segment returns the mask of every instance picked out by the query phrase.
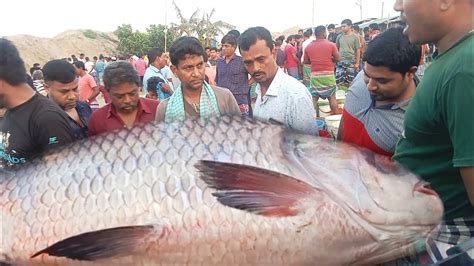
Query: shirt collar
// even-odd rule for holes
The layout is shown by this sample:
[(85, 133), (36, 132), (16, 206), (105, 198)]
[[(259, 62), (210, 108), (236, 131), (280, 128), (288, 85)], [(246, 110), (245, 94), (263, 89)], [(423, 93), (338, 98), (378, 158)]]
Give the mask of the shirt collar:
[(272, 96), (277, 97), (279, 93), (280, 87), (285, 74), (282, 69), (278, 68), (277, 72), (270, 85), (267, 91), (266, 96)]

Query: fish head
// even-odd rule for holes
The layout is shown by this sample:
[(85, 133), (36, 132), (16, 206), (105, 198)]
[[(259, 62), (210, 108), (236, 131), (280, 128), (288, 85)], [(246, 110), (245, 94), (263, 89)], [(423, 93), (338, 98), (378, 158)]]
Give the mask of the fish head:
[(347, 211), (361, 225), (374, 234), (381, 233), (414, 235), (426, 234), (441, 221), (443, 213), (443, 205), (438, 195), (420, 178), (386, 156), (380, 155), (366, 149), (347, 144), (307, 135), (290, 133), (284, 136), (284, 153), (292, 169), (307, 182), (321, 189), (329, 195), (331, 199)]

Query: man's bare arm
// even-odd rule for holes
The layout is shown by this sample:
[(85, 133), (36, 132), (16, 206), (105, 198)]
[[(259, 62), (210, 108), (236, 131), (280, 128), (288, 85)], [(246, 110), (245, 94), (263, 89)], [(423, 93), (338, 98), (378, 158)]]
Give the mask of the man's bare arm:
[(473, 207), (474, 205), (474, 167), (467, 167), (465, 168), (460, 168), (460, 172), (463, 179), (464, 183), (470, 202)]

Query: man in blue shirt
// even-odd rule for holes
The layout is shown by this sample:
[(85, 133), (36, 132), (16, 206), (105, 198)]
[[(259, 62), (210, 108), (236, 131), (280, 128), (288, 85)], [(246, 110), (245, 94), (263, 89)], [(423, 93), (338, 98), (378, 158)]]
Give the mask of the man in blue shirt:
[(251, 114), (249, 93), (250, 86), (249, 85), (249, 76), (241, 56), (239, 56), (235, 53), (237, 46), (237, 41), (235, 35), (229, 34), (222, 37), (222, 48), (224, 57), (217, 61), (216, 75), (216, 79), (215, 79), (217, 86), (229, 89), (232, 93), (237, 101), (241, 113), (248, 116)]
[(76, 139), (85, 139), (88, 135), (88, 121), (91, 115), (92, 111), (90, 107), (87, 103), (79, 101), (78, 81), (75, 68), (69, 63), (64, 60), (52, 60), (45, 64), (43, 71), (45, 82), (45, 88), (48, 93), (48, 97), (66, 112), (73, 134)]
[(166, 82), (161, 87), (162, 93), (158, 93), (164, 96), (158, 100), (163, 100), (167, 98), (172, 95), (174, 91), (173, 92), (172, 84), (168, 78), (165, 72), (165, 67), (167, 64), (167, 59), (162, 48), (152, 48), (147, 54), (149, 62), (149, 66), (146, 70), (145, 74), (143, 78), (143, 86), (144, 90), (148, 93), (148, 89), (147, 84), (149, 79), (156, 76), (160, 78)]

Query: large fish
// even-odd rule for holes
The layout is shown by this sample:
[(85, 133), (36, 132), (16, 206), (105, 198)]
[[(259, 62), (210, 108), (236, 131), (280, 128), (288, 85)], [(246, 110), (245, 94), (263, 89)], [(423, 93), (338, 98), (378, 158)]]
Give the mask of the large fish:
[(116, 132), (76, 143), (40, 158), (13, 172), (0, 174), (0, 261), (11, 263), (53, 262), (60, 264), (78, 262), (105, 264), (180, 264), (259, 265), (263, 264), (296, 265), (300, 264), (333, 265), (376, 263), (411, 254), (414, 242), (423, 238), (439, 223), (444, 209), (439, 197), (416, 177), (387, 158), (356, 147), (290, 131), (279, 126), (240, 118), (211, 118), (208, 122), (188, 121), (181, 125), (150, 124), (140, 128)]

